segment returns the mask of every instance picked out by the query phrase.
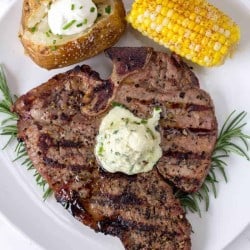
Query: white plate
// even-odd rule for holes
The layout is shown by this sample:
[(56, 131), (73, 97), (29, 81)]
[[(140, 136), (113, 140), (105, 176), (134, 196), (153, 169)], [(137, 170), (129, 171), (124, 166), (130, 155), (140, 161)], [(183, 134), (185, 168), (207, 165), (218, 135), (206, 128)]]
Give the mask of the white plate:
[[(15, 157), (12, 149), (0, 153), (1, 166), (0, 183), (0, 211), (5, 217), (30, 238), (45, 249), (76, 250), (80, 249), (107, 250), (123, 249), (122, 245), (117, 238), (95, 233), (87, 227), (82, 225), (73, 218), (52, 198), (43, 203), (41, 190), (36, 186), (33, 175), (18, 163), (14, 163), (10, 160)], [(219, 184), (218, 199), (211, 198), (211, 205), (209, 211), (202, 214), (202, 218), (192, 214), (188, 215), (194, 230), (192, 237), (193, 250), (217, 250), (222, 249), (241, 232), (250, 221), (250, 201), (249, 197), (250, 181), (250, 164), (245, 160), (235, 156), (230, 159), (228, 170), (229, 181), (227, 185), (223, 181)], [(249, 97), (250, 89), (250, 31), (249, 27), (250, 21), (250, 4), (245, 0), (239, 1), (229, 0), (215, 1), (213, 3), (226, 12), (241, 26), (242, 38), (239, 46), (233, 58), (226, 61), (225, 65), (215, 68), (207, 69), (194, 66), (194, 70), (200, 80), (201, 86), (209, 92), (213, 98), (219, 123), (220, 125), (232, 110), (244, 111), (248, 112), (246, 132), (250, 133), (250, 101)], [(21, 12), (21, 0), (16, 0), (6, 13), (5, 17), (0, 20), (0, 63), (4, 63), (11, 91), (19, 95), (40, 84), (56, 73), (66, 71), (66, 68), (58, 70), (47, 71), (36, 66), (28, 57), (23, 54), (23, 49), (17, 36)], [(134, 46), (153, 45), (148, 40), (129, 30), (123, 38), (119, 41), (118, 45)], [(108, 76), (111, 70), (111, 64), (102, 54), (85, 62), (93, 67), (104, 76)], [(126, 6), (130, 5), (131, 1), (126, 1)], [(3, 137), (1, 137), (0, 142), (3, 146)], [(154, 48), (162, 49), (158, 45)]]

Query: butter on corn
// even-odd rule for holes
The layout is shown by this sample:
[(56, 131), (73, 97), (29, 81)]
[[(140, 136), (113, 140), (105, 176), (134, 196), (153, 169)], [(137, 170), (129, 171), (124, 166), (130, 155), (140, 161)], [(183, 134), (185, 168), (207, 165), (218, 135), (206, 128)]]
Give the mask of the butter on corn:
[(238, 43), (240, 38), (240, 30), (237, 24), (229, 17), (205, 0), (135, 0), (131, 10), (127, 17), (127, 21), (136, 29), (156, 42), (166, 47), (180, 55), (202, 66), (213, 66), (222, 64), (227, 56), (230, 55)]

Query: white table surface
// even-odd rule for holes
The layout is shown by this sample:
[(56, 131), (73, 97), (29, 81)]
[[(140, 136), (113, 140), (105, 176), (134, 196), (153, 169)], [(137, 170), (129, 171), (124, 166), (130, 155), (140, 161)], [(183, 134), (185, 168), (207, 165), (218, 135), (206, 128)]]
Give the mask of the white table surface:
[[(24, 235), (20, 232), (12, 225), (0, 214), (0, 249), (5, 250), (44, 250), (29, 238), (28, 236)], [(224, 249), (225, 250), (249, 250), (250, 248), (250, 224), (229, 246)], [(2, 16), (6, 11), (11, 4), (12, 0), (0, 0), (0, 19)], [(248, 7), (249, 9), (250, 4), (250, 0), (244, 0), (245, 4), (246, 2), (246, 7)]]

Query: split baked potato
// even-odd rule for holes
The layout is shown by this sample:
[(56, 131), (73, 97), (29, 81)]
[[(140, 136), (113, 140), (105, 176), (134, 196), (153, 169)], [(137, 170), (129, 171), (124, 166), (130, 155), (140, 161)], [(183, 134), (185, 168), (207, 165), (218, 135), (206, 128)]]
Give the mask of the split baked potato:
[(25, 51), (32, 59), (35, 63), (44, 68), (49, 69), (64, 67), (79, 62), (96, 55), (116, 43), (124, 31), (126, 26), (124, 5), (121, 0), (93, 0), (98, 12), (98, 16), (93, 25), (86, 30), (77, 34), (69, 35), (63, 35), (53, 34), (50, 29), (48, 22), (48, 11), (51, 5), (55, 0), (24, 0), (21, 24), (19, 35), (21, 41), (24, 47)]

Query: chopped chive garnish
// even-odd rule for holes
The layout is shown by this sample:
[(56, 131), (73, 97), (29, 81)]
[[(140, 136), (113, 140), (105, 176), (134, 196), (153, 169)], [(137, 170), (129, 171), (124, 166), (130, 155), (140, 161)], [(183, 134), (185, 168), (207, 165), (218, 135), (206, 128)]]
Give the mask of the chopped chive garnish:
[(140, 125), (142, 123), (135, 121), (133, 121), (133, 124)]
[(45, 33), (47, 37), (50, 37), (50, 35), (48, 31)]
[(56, 44), (56, 40), (53, 40), (53, 44)]
[(52, 32), (50, 28), (48, 32), (52, 34)]
[(65, 30), (71, 27), (76, 21), (77, 20), (73, 20), (71, 21), (64, 26), (63, 29), (64, 30)]
[(53, 51), (57, 50), (57, 47), (55, 46), (51, 46), (51, 50)]
[(82, 9), (83, 7), (84, 6), (80, 6), (79, 9)]
[(82, 23), (78, 23), (76, 26), (76, 27), (80, 27), (84, 25), (82, 24), (87, 24), (87, 21), (89, 21), (85, 18)]
[(121, 107), (127, 109), (124, 105), (118, 102), (113, 101), (112, 104), (111, 102), (112, 107)]
[(146, 119), (142, 119), (141, 122), (141, 124), (147, 124), (147, 120)]
[(155, 137), (153, 132), (149, 127), (148, 129), (147, 127), (146, 132), (150, 134), (153, 140), (155, 140)]
[(90, 12), (94, 12), (95, 11), (95, 7), (91, 7), (90, 10)]
[(30, 32), (34, 33), (36, 30), (36, 26), (33, 27), (29, 29), (30, 31)]
[(103, 14), (99, 13), (98, 12), (97, 17), (101, 17), (102, 15)]
[(73, 4), (71, 4), (71, 10), (74, 10), (75, 9), (75, 5)]
[(80, 23), (76, 25), (76, 27), (80, 27), (84, 24), (82, 23)]
[(98, 150), (98, 155), (101, 156), (102, 156), (102, 155), (104, 151), (104, 147), (102, 142)]
[(56, 35), (60, 38), (58, 39), (62, 39), (64, 37), (61, 35)]
[(109, 4), (106, 8), (105, 6), (105, 12), (108, 14), (112, 13), (111, 12), (111, 6)]

